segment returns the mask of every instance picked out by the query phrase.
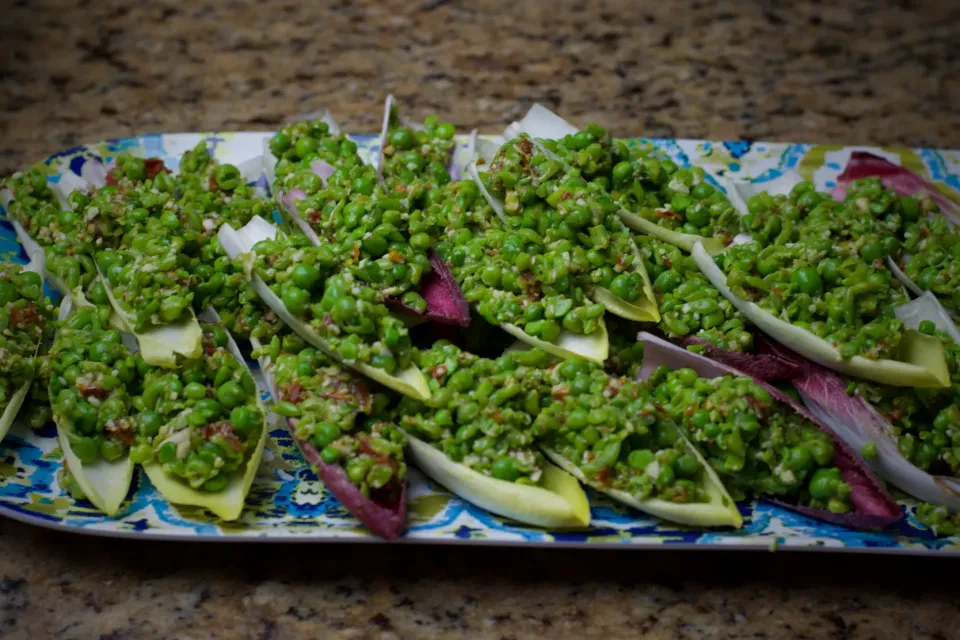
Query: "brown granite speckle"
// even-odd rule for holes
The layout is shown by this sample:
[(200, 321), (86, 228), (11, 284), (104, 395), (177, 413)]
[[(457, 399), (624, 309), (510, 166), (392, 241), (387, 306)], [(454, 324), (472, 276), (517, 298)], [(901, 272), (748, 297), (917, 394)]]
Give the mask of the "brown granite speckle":
[[(581, 125), (594, 120), (619, 134), (960, 147), (959, 5), (936, 0), (775, 3), (766, 2), (496, 1), (279, 2), (154, 0), (150, 2), (40, 0), (5, 3), (0, 29), (0, 175), (74, 144), (145, 132), (273, 128), (293, 115), (329, 107), (349, 131), (376, 131), (383, 97), (390, 91), (418, 118), (434, 111), (465, 129), (498, 130), (539, 100)], [(803, 554), (558, 551), (437, 547), (201, 544), (119, 541), (48, 532), (0, 519), (0, 638), (415, 638), (852, 638), (955, 638), (960, 622), (954, 566), (944, 560)]]

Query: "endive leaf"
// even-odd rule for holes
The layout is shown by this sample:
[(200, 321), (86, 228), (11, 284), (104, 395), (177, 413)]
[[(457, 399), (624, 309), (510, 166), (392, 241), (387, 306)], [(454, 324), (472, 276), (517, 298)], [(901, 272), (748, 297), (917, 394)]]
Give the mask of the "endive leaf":
[[(116, 514), (128, 492), (132, 481), (134, 465), (128, 454), (119, 459), (111, 462), (101, 458), (90, 464), (84, 464), (74, 453), (70, 444), (69, 435), (72, 430), (69, 420), (57, 412), (54, 404), (53, 418), (57, 429), (58, 439), (68, 468), (78, 485), (91, 503), (107, 515), (112, 516)], [(59, 320), (67, 319), (72, 309), (72, 302), (70, 298), (65, 298), (60, 307)]]
[(177, 322), (153, 327), (139, 332), (134, 330), (135, 316), (124, 309), (114, 295), (113, 289), (106, 277), (101, 273), (98, 264), (97, 269), (114, 312), (111, 321), (117, 328), (136, 337), (143, 358), (150, 365), (168, 368), (177, 368), (177, 355), (190, 359), (198, 358), (202, 352), (202, 332), (193, 309), (189, 307), (183, 318)]
[(499, 327), (512, 336), (534, 347), (538, 347), (552, 354), (565, 359), (579, 357), (602, 365), (609, 355), (609, 340), (605, 324), (602, 317), (600, 317), (597, 330), (588, 335), (576, 334), (566, 331), (562, 332), (555, 342), (548, 342), (526, 333), (521, 327), (511, 324), (504, 324)]
[(587, 498), (576, 479), (555, 466), (547, 464), (543, 468), (543, 486), (530, 486), (493, 478), (450, 460), (445, 454), (428, 444), (408, 434), (410, 452), (412, 461), (430, 477), (464, 499), (490, 512), (524, 523), (547, 528), (580, 528), (588, 526), (590, 521), (590, 512)]
[(626, 505), (668, 521), (699, 527), (729, 526), (737, 528), (742, 527), (742, 518), (736, 505), (713, 470), (696, 449), (681, 435), (685, 441), (687, 453), (696, 457), (703, 467), (704, 479), (704, 486), (707, 502), (699, 503), (676, 503), (656, 498), (640, 500), (627, 492), (589, 481), (578, 467), (555, 451), (543, 449), (544, 454), (555, 464), (584, 483)]
[(621, 210), (618, 214), (625, 225), (636, 231), (649, 235), (662, 241), (690, 252), (698, 242), (703, 244), (707, 251), (712, 255), (719, 253), (725, 248), (723, 241), (718, 238), (709, 238), (696, 235), (677, 232), (658, 225), (632, 212)]
[(782, 320), (753, 303), (734, 294), (727, 285), (726, 276), (715, 263), (701, 243), (694, 246), (692, 255), (699, 268), (710, 281), (741, 313), (766, 334), (791, 348), (799, 354), (821, 365), (846, 374), (891, 385), (937, 388), (949, 386), (950, 382), (942, 347), (937, 339), (908, 329), (901, 342), (900, 353), (904, 360), (879, 359), (872, 360), (859, 356), (844, 359), (836, 347), (810, 332)]

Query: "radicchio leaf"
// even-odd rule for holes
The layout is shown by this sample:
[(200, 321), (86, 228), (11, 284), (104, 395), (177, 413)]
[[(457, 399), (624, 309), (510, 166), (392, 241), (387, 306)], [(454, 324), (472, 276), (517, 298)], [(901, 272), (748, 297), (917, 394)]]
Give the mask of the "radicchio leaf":
[(427, 304), (426, 312), (422, 314), (416, 310), (404, 304), (396, 297), (387, 297), (387, 302), (393, 306), (413, 315), (420, 316), (439, 323), (465, 327), (470, 324), (470, 315), (469, 306), (458, 284), (447, 266), (439, 255), (433, 248), (429, 253), (432, 270), (421, 278), (419, 292)]
[(702, 346), (703, 354), (710, 359), (737, 369), (754, 378), (765, 381), (789, 380), (801, 374), (809, 361), (763, 335), (758, 333), (754, 340), (754, 351), (749, 353), (739, 352), (721, 348), (704, 339), (693, 336), (687, 336), (676, 341), (685, 347), (695, 345)]
[[(850, 498), (856, 510), (852, 513), (837, 514), (824, 510), (790, 504), (774, 499), (769, 500), (785, 507), (819, 520), (858, 529), (870, 529), (886, 527), (899, 520), (901, 516), (900, 508), (870, 469), (833, 430), (784, 393), (759, 379), (753, 378), (755, 383), (762, 387), (778, 401), (786, 405), (830, 436), (834, 444), (834, 463), (839, 469), (844, 480), (851, 488)], [(729, 374), (739, 376), (749, 375), (732, 367), (688, 351), (647, 333), (641, 333), (638, 337), (644, 344), (644, 360), (637, 379), (646, 380), (658, 365), (666, 364), (672, 368), (690, 367), (703, 377), (716, 377)]]
[(848, 395), (845, 380), (820, 366), (809, 370), (807, 374), (794, 381), (794, 385), (811, 411), (827, 423), (855, 450), (870, 442), (874, 442), (878, 454), (869, 464), (881, 475), (904, 491), (926, 502), (944, 505), (955, 511), (960, 511), (960, 478), (931, 475), (912, 465), (901, 453), (894, 438), (892, 425), (864, 398), (858, 395)]

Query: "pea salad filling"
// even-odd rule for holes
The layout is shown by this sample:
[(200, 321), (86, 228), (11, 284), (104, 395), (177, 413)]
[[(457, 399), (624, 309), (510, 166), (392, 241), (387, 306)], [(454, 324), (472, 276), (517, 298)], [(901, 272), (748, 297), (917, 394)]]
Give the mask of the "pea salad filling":
[[(757, 193), (740, 213), (703, 168), (680, 166), (649, 145), (627, 145), (596, 125), (551, 137), (530, 137), (521, 125), (470, 180), (461, 180), (455, 127), (432, 115), (417, 125), (403, 121), (389, 99), (378, 164), (328, 118), (288, 124), (266, 141), (274, 197), (265, 196), (246, 166), (219, 163), (203, 141), (184, 154), (175, 173), (158, 160), (120, 153), (81, 187), (73, 174), (58, 183), (44, 164), (3, 180), (4, 208), (24, 239), (41, 246), (53, 285), (68, 297), (56, 324), (39, 274), (17, 268), (0, 267), (0, 414), (35, 376), (42, 384), (33, 401), (50, 404), (66, 463), (60, 486), (112, 516), (121, 509), (136, 464), (170, 503), (205, 507), (224, 520), (239, 518), (269, 434), (259, 389), (230, 334), (249, 340), (275, 400), (268, 411), (282, 418), (314, 473), (364, 526), (387, 539), (403, 534), (409, 464), (467, 501), (506, 519), (551, 529), (584, 528), (591, 518), (582, 483), (628, 506), (683, 525), (739, 527), (743, 521), (734, 500), (770, 499), (827, 522), (870, 529), (893, 522), (890, 498), (865, 466), (852, 473), (849, 447), (824, 428), (822, 412), (804, 413), (749, 369), (710, 376), (677, 361), (658, 365), (637, 333), (654, 330), (688, 356), (728, 363), (764, 356), (774, 340), (844, 374), (844, 391), (879, 415), (900, 457), (924, 475), (957, 482), (960, 469), (960, 405), (953, 391), (960, 348), (932, 322), (910, 320), (903, 312), (911, 291), (932, 291), (947, 309), (955, 310), (954, 280), (960, 243), (932, 195), (900, 195), (878, 176), (851, 180), (838, 200), (802, 181), (784, 194)], [(915, 519), (940, 535), (956, 534), (955, 507), (924, 494)], [(501, 342), (426, 322), (468, 325), (469, 311), (520, 342), (498, 356)], [(824, 341), (837, 355), (821, 358), (754, 311)], [(821, 372), (798, 356), (799, 367), (777, 376), (798, 382), (796, 396), (808, 399), (802, 381)], [(855, 448), (871, 465), (886, 455), (879, 441)], [(204, 311), (218, 315), (217, 322), (197, 321)]]
[(163, 472), (199, 490), (216, 493), (226, 488), (232, 474), (243, 470), (256, 448), (264, 428), (264, 416), (258, 402), (259, 391), (247, 368), (229, 352), (227, 331), (217, 325), (204, 324), (203, 329), (203, 356), (189, 361), (178, 370), (154, 369), (144, 376), (142, 393), (133, 400), (138, 411), (136, 418), (136, 441), (132, 453), (133, 462), (159, 464)]

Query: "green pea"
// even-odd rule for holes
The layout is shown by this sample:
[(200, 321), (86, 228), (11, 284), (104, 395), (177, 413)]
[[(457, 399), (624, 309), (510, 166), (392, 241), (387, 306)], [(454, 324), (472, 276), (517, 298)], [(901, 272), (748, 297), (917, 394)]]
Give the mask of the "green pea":
[(110, 361), (113, 347), (109, 343), (101, 342), (95, 342), (90, 348), (89, 356), (91, 361), (96, 362), (105, 363)]
[(690, 422), (696, 429), (702, 429), (711, 422), (710, 413), (704, 409), (698, 409), (691, 415)]
[(137, 419), (138, 431), (144, 435), (151, 437), (156, 436), (163, 424), (163, 420), (155, 411), (144, 411), (138, 415)]
[(674, 196), (673, 196), (670, 202), (671, 207), (674, 211), (683, 212), (692, 204), (692, 200), (686, 195), (679, 194)]
[(610, 285), (611, 292), (616, 296), (620, 298), (629, 300), (630, 296), (631, 296), (633, 284), (629, 274), (623, 273), (614, 278)]
[(291, 141), (289, 136), (282, 132), (277, 132), (270, 141), (270, 148), (273, 154), (279, 157), (290, 147)]
[(455, 127), (451, 124), (445, 123), (438, 126), (436, 130), (436, 133), (438, 137), (444, 140), (449, 140), (453, 138), (455, 134)]
[(815, 471), (809, 483), (808, 487), (810, 494), (813, 498), (823, 500), (831, 498), (838, 494), (841, 479), (839, 470), (835, 468), (822, 468)]
[(404, 151), (413, 147), (415, 141), (413, 133), (408, 128), (398, 128), (389, 134), (388, 139), (391, 146), (398, 151)]
[(176, 460), (177, 448), (175, 444), (171, 442), (167, 442), (160, 446), (157, 452), (157, 457), (160, 462), (164, 464), (168, 464), (173, 462)]
[(184, 387), (183, 393), (186, 398), (194, 400), (198, 400), (206, 396), (206, 387), (202, 384), (195, 382), (191, 382)]
[(98, 411), (88, 402), (82, 401), (77, 403), (74, 413), (74, 422), (79, 432), (85, 434), (91, 434), (96, 432)]
[(231, 380), (225, 383), (216, 390), (217, 398), (220, 403), (228, 409), (231, 409), (244, 403), (247, 397), (247, 395), (240, 385), (236, 382)]
[(370, 196), (373, 193), (375, 186), (373, 179), (368, 176), (362, 176), (354, 181), (352, 188), (353, 192), (362, 195)]
[(918, 328), (919, 332), (928, 335), (935, 335), (936, 331), (936, 325), (933, 321), (929, 320), (922, 320), (919, 324)]
[(295, 286), (288, 286), (282, 292), (281, 298), (285, 306), (289, 312), (295, 315), (303, 315), (305, 312), (310, 300), (310, 293), (303, 289)]
[(802, 267), (792, 272), (791, 277), (791, 281), (801, 292), (812, 296), (816, 296), (821, 294), (823, 290), (823, 283), (819, 274), (815, 268), (811, 267)]
[(690, 368), (682, 368), (675, 372), (676, 377), (684, 387), (693, 387), (699, 377), (696, 371)]
[(806, 471), (813, 465), (813, 457), (809, 449), (804, 446), (798, 446), (790, 449), (786, 462), (787, 467), (794, 471)]
[(676, 470), (679, 475), (687, 478), (692, 477), (698, 473), (700, 469), (700, 463), (695, 456), (688, 454), (683, 454), (676, 460)]
[(628, 462), (631, 468), (641, 471), (647, 468), (655, 459), (654, 453), (650, 450), (646, 449), (640, 449), (638, 450), (631, 451), (628, 457)]
[(116, 441), (111, 439), (105, 439), (101, 444), (99, 448), (99, 453), (101, 457), (108, 461), (115, 461), (125, 454), (125, 449), (123, 445)]
[(311, 439), (314, 446), (321, 450), (336, 441), (341, 435), (341, 430), (337, 425), (329, 422), (321, 422), (314, 426), (314, 432)]
[(716, 190), (711, 184), (703, 182), (705, 183), (700, 183), (693, 187), (691, 194), (699, 200), (708, 198), (714, 194)]
[(655, 286), (665, 294), (674, 291), (681, 283), (681, 277), (677, 272), (672, 269), (668, 269), (659, 275), (655, 281)]
[(329, 464), (333, 464), (337, 463), (341, 456), (340, 451), (332, 447), (328, 446), (322, 450), (320, 454), (322, 459), (324, 463)]
[(211, 398), (205, 398), (198, 400), (194, 406), (194, 411), (204, 417), (210, 423), (220, 416), (222, 409), (221, 405), (218, 401)]
[(318, 269), (312, 265), (300, 263), (294, 266), (291, 277), (294, 284), (298, 287), (305, 290), (312, 290), (320, 282), (321, 275)]
[(864, 245), (861, 250), (861, 254), (864, 260), (871, 262), (882, 259), (888, 254), (882, 242), (872, 242)]
[(303, 158), (316, 151), (318, 143), (317, 139), (307, 136), (299, 139), (295, 144), (294, 149), (297, 156)]
[(494, 463), (492, 471), (492, 477), (509, 482), (513, 482), (517, 480), (521, 474), (517, 467), (517, 462), (515, 458), (509, 456), (505, 456), (497, 459)]
[(447, 383), (447, 386), (457, 392), (462, 392), (470, 390), (475, 385), (475, 379), (473, 373), (468, 369), (460, 369), (451, 375)]
[(614, 180), (620, 183), (624, 183), (632, 177), (633, 173), (633, 167), (629, 161), (621, 161), (614, 167), (612, 172)]
[(249, 433), (260, 424), (258, 413), (249, 407), (240, 406), (234, 407), (230, 414), (230, 423), (241, 433)]
[(410, 236), (410, 244), (414, 249), (422, 251), (429, 249), (432, 243), (430, 236), (428, 234), (420, 232)]

